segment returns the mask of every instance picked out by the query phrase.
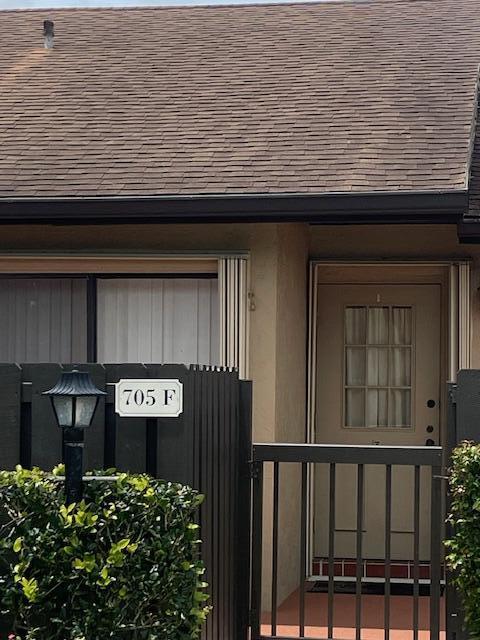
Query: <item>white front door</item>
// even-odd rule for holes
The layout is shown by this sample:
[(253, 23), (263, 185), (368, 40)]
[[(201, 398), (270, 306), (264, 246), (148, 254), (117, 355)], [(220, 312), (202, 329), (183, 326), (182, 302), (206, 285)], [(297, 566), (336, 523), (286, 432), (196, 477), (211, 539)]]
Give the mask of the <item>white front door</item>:
[[(440, 285), (370, 284), (321, 284), (318, 288), (317, 346), (316, 439), (318, 443), (340, 444), (411, 445), (439, 444), (440, 356)], [(392, 478), (392, 558), (408, 560), (413, 556), (413, 517), (414, 469), (394, 467)], [(368, 466), (365, 476), (364, 535), (364, 558), (381, 558), (384, 550), (385, 468)], [(347, 465), (337, 467), (335, 557), (355, 557), (356, 523), (356, 469)], [(325, 525), (328, 496), (328, 478), (326, 469), (319, 469), (316, 474), (315, 509), (315, 554), (326, 556), (328, 529)], [(429, 497), (427, 489), (421, 491), (421, 557), (428, 558), (428, 525)]]

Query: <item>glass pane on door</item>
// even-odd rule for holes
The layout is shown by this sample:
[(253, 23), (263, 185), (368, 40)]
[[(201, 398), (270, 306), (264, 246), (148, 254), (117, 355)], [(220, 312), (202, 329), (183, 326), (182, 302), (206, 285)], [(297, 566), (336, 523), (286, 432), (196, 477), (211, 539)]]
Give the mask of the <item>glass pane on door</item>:
[(0, 362), (35, 363), (61, 363), (84, 362), (87, 358), (87, 329), (86, 280), (79, 278), (0, 278)]
[(385, 427), (402, 428), (411, 426), (412, 351), (414, 347), (413, 336), (412, 307), (384, 306), (347, 306), (344, 311), (344, 427), (366, 428)]
[(131, 362), (152, 363), (219, 364), (219, 321), (218, 280), (209, 278), (126, 278), (110, 279), (106, 278), (98, 280), (98, 361), (106, 363), (124, 363)]

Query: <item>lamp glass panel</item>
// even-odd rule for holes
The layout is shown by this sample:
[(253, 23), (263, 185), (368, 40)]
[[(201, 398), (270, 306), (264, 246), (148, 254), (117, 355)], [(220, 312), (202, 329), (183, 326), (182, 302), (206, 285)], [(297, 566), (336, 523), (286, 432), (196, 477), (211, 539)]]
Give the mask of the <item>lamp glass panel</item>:
[(75, 422), (74, 426), (82, 428), (88, 427), (91, 423), (98, 399), (96, 396), (78, 396), (76, 399)]
[(57, 419), (59, 426), (64, 427), (71, 427), (73, 418), (73, 404), (74, 398), (71, 396), (53, 396), (52, 400)]

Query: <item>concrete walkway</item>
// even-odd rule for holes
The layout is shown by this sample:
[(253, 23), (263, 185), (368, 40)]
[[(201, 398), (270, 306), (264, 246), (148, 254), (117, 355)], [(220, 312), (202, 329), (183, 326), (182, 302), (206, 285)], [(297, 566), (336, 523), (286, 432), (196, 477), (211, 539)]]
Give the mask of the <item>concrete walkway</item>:
[[(362, 640), (384, 640), (384, 597), (379, 595), (362, 595)], [(322, 639), (327, 637), (327, 593), (305, 593), (305, 618), (306, 630), (305, 637)], [(412, 622), (413, 616), (413, 598), (409, 596), (391, 596), (390, 630), (390, 640), (413, 640)], [(334, 640), (355, 640), (355, 596), (348, 594), (336, 594), (334, 608)], [(299, 638), (298, 617), (298, 592), (294, 592), (280, 607), (277, 614), (277, 636)], [(429, 597), (419, 597), (419, 640), (429, 640)], [(262, 621), (262, 633), (268, 637), (271, 633), (270, 614), (264, 614)], [(442, 597), (441, 610), (442, 629), (441, 640), (445, 639), (444, 626), (444, 600)]]

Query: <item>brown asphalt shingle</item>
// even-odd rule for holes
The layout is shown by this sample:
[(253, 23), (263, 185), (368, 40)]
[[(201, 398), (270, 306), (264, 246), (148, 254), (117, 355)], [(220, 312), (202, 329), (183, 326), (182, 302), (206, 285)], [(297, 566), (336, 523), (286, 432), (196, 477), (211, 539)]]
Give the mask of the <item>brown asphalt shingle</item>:
[[(376, 0), (365, 2), (179, 8), (0, 11), (0, 196), (154, 195), (159, 194), (389, 191), (394, 190), (460, 190), (466, 188), (480, 51), (480, 0)], [(46, 17), (55, 20), (55, 49), (43, 50), (42, 25)]]

